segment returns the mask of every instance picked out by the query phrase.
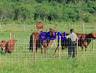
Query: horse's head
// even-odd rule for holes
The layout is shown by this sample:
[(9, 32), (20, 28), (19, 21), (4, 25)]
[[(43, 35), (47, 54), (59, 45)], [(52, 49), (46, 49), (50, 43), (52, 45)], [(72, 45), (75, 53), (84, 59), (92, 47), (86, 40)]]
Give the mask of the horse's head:
[(41, 21), (40, 21), (36, 23), (36, 28), (39, 29), (43, 29), (44, 25)]
[(91, 33), (91, 37), (94, 39), (96, 39), (96, 33)]

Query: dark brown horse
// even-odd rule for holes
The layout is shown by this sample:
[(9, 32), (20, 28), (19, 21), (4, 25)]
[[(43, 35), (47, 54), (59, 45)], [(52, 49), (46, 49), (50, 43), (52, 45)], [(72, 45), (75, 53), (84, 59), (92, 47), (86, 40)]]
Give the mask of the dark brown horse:
[(77, 33), (78, 39), (78, 47), (79, 45), (82, 49), (82, 51), (84, 47), (85, 49), (86, 52), (86, 49), (93, 39), (95, 39), (94, 35), (91, 33), (87, 34), (83, 34)]

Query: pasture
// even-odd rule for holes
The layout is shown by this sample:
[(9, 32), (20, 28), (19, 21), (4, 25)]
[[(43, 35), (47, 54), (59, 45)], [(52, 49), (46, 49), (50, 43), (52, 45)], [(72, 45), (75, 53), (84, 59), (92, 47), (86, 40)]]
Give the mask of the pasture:
[[(0, 53), (0, 73), (96, 73), (96, 40), (93, 40), (89, 46), (88, 47), (86, 53), (85, 51), (81, 51), (81, 48), (78, 48), (78, 54), (76, 58), (72, 59), (73, 58), (68, 58), (67, 53), (67, 49), (63, 50), (61, 53), (60, 58), (58, 55), (58, 51), (54, 57), (53, 54), (55, 50), (54, 47), (48, 49), (48, 53), (46, 58), (45, 55), (40, 53), (40, 50), (37, 52), (36, 57), (34, 62), (34, 57), (32, 52), (28, 50), (29, 46), (29, 41), (30, 35), (34, 30), (35, 32), (35, 27), (34, 25), (18, 24), (7, 24), (5, 25), (1, 25), (0, 30), (1, 30), (0, 35), (0, 40), (4, 40), (2, 39), (8, 40), (10, 38), (9, 34), (11, 33), (9, 32), (14, 32), (15, 36), (16, 41), (17, 40), (14, 52), (10, 54), (8, 54)], [(62, 31), (69, 32), (70, 28), (74, 28), (76, 32), (86, 33), (95, 32), (96, 32), (96, 24), (94, 23), (87, 23), (83, 25), (82, 21), (81, 23), (64, 23), (65, 22), (59, 23), (60, 22), (56, 23), (56, 22), (54, 23), (46, 23), (44, 31), (48, 31), (48, 28), (52, 27), (57, 29), (58, 31)]]

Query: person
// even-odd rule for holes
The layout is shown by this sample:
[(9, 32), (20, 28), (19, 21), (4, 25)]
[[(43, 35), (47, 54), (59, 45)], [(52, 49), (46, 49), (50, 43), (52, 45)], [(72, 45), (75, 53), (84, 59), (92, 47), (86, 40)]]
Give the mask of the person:
[[(41, 31), (39, 35), (40, 44), (43, 45), (46, 43), (47, 44), (47, 32), (45, 32)], [(47, 46), (48, 45), (46, 45), (46, 46)]]
[(57, 37), (58, 42), (58, 46), (60, 46), (60, 43), (59, 43), (61, 39), (62, 33), (63, 32), (57, 32), (57, 35), (58, 39)]
[(67, 43), (69, 43), (68, 48), (68, 55), (69, 57), (73, 57), (74, 58), (76, 56), (77, 52), (77, 44), (78, 38), (75, 32), (74, 33), (74, 29), (70, 29), (70, 33), (67, 37), (69, 42)]
[(57, 50), (58, 50), (61, 45), (60, 46), (61, 35), (62, 37), (62, 32), (59, 32), (58, 30), (57, 35), (57, 46), (54, 53), (54, 56)]
[(63, 51), (64, 47), (65, 45), (66, 47), (66, 38), (67, 40), (66, 35), (67, 37), (66, 32), (64, 32), (63, 34), (62, 32), (61, 39), (61, 46)]
[(46, 54), (48, 45), (47, 38), (47, 32), (45, 32), (41, 31), (39, 35), (39, 40), (41, 49), (41, 53), (43, 53), (43, 48), (44, 50), (45, 55)]
[(53, 28), (49, 28), (49, 32), (47, 32), (47, 39), (49, 44), (47, 45), (50, 47), (56, 46), (55, 45), (56, 33), (54, 29)]

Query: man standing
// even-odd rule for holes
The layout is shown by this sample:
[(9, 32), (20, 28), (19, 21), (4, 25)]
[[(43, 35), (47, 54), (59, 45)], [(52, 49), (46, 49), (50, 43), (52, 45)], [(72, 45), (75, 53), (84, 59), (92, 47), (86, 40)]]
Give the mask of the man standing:
[(67, 36), (68, 40), (68, 45), (69, 43), (68, 48), (68, 56), (71, 57), (75, 57), (77, 53), (77, 46), (78, 42), (77, 44), (78, 39), (77, 35), (74, 33), (74, 29), (70, 29), (70, 35)]

